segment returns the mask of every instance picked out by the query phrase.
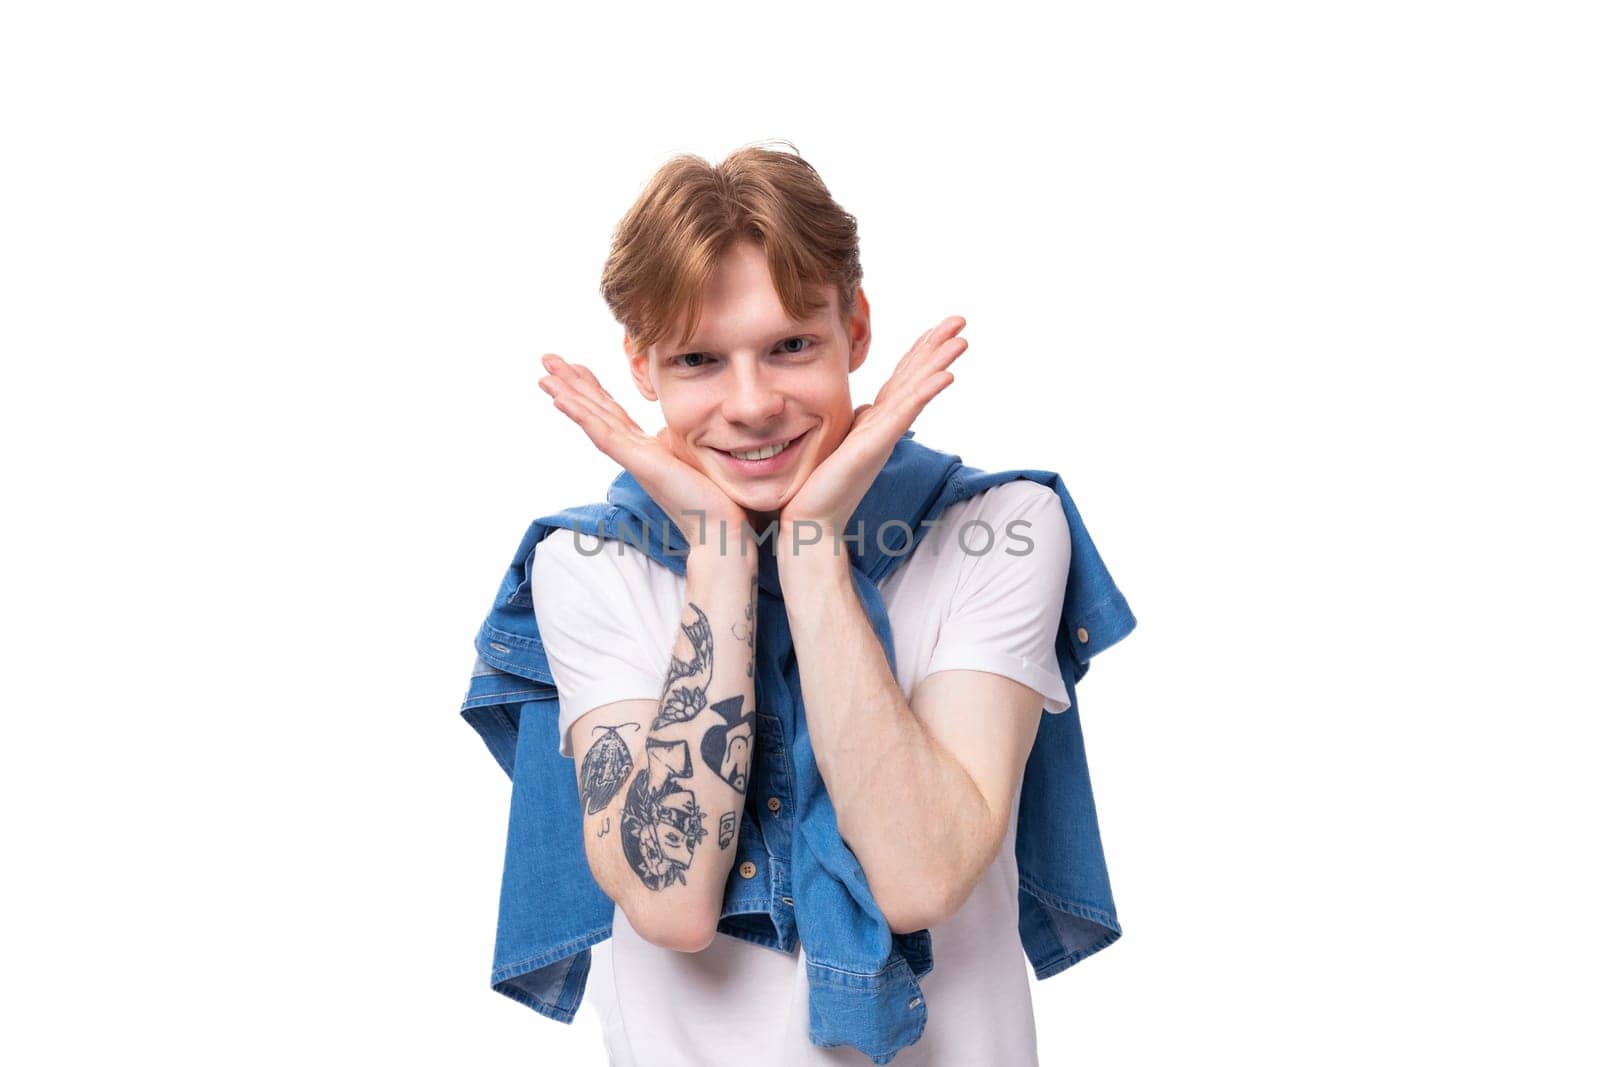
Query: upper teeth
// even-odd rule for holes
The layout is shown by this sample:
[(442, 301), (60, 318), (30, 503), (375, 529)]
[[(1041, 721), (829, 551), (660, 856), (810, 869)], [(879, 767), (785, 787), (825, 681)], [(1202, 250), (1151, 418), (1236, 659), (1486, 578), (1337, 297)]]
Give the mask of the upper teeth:
[(781, 452), (790, 442), (783, 443), (769, 446), (749, 452), (743, 452), (731, 451), (730, 455), (743, 460), (758, 460), (768, 458)]

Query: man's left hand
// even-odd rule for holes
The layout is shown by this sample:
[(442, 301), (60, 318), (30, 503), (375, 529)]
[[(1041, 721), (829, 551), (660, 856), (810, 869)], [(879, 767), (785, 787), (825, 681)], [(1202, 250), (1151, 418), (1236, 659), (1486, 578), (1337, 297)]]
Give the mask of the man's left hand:
[(851, 428), (834, 452), (822, 461), (780, 513), (780, 523), (785, 532), (802, 522), (820, 527), (825, 545), (831, 546), (835, 536), (845, 531), (845, 526), (885, 464), (894, 447), (931, 399), (955, 380), (946, 368), (968, 348), (966, 339), (956, 336), (967, 323), (961, 316), (950, 316), (923, 334), (901, 360), (872, 403), (856, 407)]

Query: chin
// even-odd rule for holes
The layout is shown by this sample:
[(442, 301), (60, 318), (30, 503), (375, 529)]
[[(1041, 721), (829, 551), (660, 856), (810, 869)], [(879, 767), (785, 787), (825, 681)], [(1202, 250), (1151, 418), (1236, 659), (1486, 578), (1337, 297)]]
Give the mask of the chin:
[(791, 496), (786, 496), (774, 498), (756, 498), (743, 495), (729, 494), (735, 503), (750, 514), (779, 513), (789, 500)]

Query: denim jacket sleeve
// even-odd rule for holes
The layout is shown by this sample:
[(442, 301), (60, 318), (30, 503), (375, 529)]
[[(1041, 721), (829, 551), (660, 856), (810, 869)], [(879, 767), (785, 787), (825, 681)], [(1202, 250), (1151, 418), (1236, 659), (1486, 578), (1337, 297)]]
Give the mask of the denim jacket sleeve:
[(529, 528), (474, 643), (478, 655), (460, 713), (478, 733), (513, 783), (491, 981), (497, 991), (552, 1019), (572, 1023), (582, 998), (590, 964), (588, 947), (610, 936), (615, 906), (593, 879), (582, 843), (582, 822), (573, 761), (559, 752), (557, 692), (546, 662), (528, 587), (530, 563), (538, 542), (559, 526), (598, 520), (598, 509), (591, 507), (565, 511), (553, 521), (541, 519)]
[(1033, 469), (987, 473), (964, 467), (951, 480), (951, 492), (967, 496), (1005, 481), (1023, 477), (1053, 489), (1067, 517), (1072, 547), (1072, 561), (1056, 641), (1058, 664), (1072, 704), (1060, 714), (1044, 715), (1025, 770), (1017, 817), (1016, 855), (1019, 885), (1019, 934), (1037, 979), (1046, 979), (1116, 941), (1121, 935), (1102, 845), (1083, 738), (1077, 687), (1088, 671), (1091, 658), (1129, 635), (1137, 621), (1109, 572), (1059, 474)]

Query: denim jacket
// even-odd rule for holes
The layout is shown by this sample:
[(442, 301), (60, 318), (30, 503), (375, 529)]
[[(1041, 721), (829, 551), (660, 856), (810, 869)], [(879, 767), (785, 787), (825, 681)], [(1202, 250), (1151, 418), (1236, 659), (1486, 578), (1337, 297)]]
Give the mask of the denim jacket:
[[(816, 1046), (851, 1045), (880, 1065), (921, 1037), (928, 1012), (918, 981), (934, 966), (929, 930), (894, 935), (872, 897), (863, 870), (842, 838), (808, 738), (794, 653), (773, 554), (763, 550), (759, 562), (755, 697), (757, 745), (718, 932), (791, 954), (799, 940), (806, 948), (811, 1040)], [(478, 656), (461, 710), (513, 782), (491, 985), (494, 989), (549, 1017), (571, 1023), (586, 987), (591, 946), (611, 936), (615, 904), (596, 884), (587, 864), (573, 758), (560, 755), (558, 698), (541, 643), (529, 586), (533, 553), (555, 528), (629, 542), (682, 576), (688, 541), (626, 471), (611, 484), (606, 503), (569, 508), (533, 522), (523, 539), (474, 643)], [(1024, 478), (1053, 488), (1068, 519), (1072, 556), (1055, 648), (1071, 704), (1063, 713), (1043, 715), (1021, 786), (1015, 846), (1019, 885), (1018, 935), (1038, 979), (1049, 978), (1120, 937), (1088, 775), (1075, 690), (1093, 655), (1129, 634), (1137, 622), (1098, 554), (1059, 475), (1038, 469), (981, 472), (951, 455), (914, 442), (908, 430), (865, 495), (848, 528), (863, 535), (845, 543), (859, 599), (894, 668), (893, 642), (878, 585), (905, 559), (943, 509), (1003, 482)]]

